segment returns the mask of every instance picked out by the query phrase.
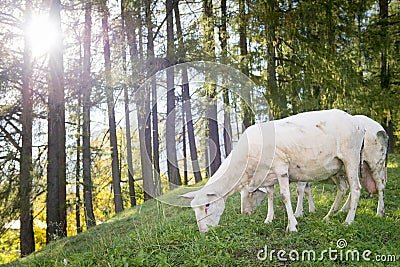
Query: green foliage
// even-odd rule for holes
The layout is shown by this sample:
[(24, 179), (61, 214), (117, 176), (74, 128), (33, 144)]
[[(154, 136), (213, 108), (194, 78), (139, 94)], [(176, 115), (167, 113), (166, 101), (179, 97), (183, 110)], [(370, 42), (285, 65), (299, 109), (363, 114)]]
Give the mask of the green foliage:
[[(306, 111), (319, 109), (338, 108), (348, 110), (351, 114), (360, 113), (368, 115), (383, 123), (388, 110), (397, 110), (400, 97), (398, 86), (399, 34), (398, 30), (400, 9), (398, 3), (391, 2), (389, 6), (389, 21), (381, 21), (376, 1), (331, 1), (248, 1), (249, 15), (248, 36), (251, 49), (251, 72), (261, 73), (259, 84), (266, 88), (266, 96), (271, 105), (275, 118)], [(381, 52), (386, 50), (388, 74), (390, 79), (389, 91), (381, 86)], [(275, 57), (277, 89), (268, 81), (268, 66), (271, 56)], [(272, 55), (267, 47), (274, 46), (276, 55)], [(385, 25), (387, 36), (383, 34)], [(398, 119), (393, 115), (396, 125)], [(275, 95), (283, 95), (283, 99)]]
[[(12, 263), (7, 266), (216, 266), (236, 266), (285, 265), (291, 263), (292, 266), (356, 266), (369, 264), (364, 261), (359, 262), (342, 260), (330, 261), (327, 254), (323, 261), (310, 261), (278, 262), (276, 253), (271, 264), (269, 257), (264, 261), (257, 260), (257, 254), (264, 248), (289, 251), (315, 250), (318, 257), (323, 250), (331, 249), (340, 251), (337, 247), (337, 240), (345, 239), (348, 246), (341, 251), (358, 250), (360, 254), (366, 250), (372, 251), (370, 258), (380, 255), (388, 255), (397, 254), (396, 262), (374, 262), (375, 266), (399, 266), (400, 230), (400, 207), (398, 199), (400, 198), (400, 155), (391, 155), (388, 167), (388, 180), (385, 201), (386, 217), (382, 218), (375, 215), (377, 200), (376, 196), (371, 200), (364, 191), (361, 196), (355, 221), (350, 227), (342, 225), (346, 214), (337, 214), (328, 222), (322, 221), (334, 199), (335, 187), (328, 185), (313, 183), (313, 194), (317, 210), (315, 214), (305, 213), (304, 217), (299, 219), (298, 233), (289, 233), (285, 231), (287, 220), (283, 204), (276, 189), (276, 218), (273, 223), (267, 225), (262, 223), (266, 215), (266, 205), (261, 205), (252, 216), (244, 216), (240, 214), (240, 196), (236, 194), (228, 199), (226, 209), (217, 228), (204, 235), (199, 233), (193, 211), (189, 208), (182, 208), (166, 205), (161, 202), (149, 201), (135, 208), (129, 209), (102, 224), (79, 235), (56, 241), (30, 256)], [(180, 188), (169, 193), (165, 197), (174, 198), (183, 192)], [(296, 185), (292, 185), (293, 193)]]
[(19, 233), (17, 230), (13, 230), (9, 229), (5, 233), (1, 235), (0, 242), (0, 263), (9, 262), (13, 261), (19, 258), (20, 254), (18, 248), (19, 250)]

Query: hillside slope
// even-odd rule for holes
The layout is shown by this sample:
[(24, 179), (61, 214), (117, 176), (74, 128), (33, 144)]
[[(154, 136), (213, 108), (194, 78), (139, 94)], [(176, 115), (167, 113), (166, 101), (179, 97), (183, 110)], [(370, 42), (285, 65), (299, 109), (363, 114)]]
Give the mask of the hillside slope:
[[(138, 207), (127, 210), (108, 221), (84, 233), (56, 241), (30, 256), (5, 266), (248, 266), (271, 265), (279, 265), (308, 266), (369, 265), (372, 261), (379, 266), (400, 266), (400, 157), (392, 155), (388, 170), (388, 181), (385, 200), (386, 218), (375, 217), (377, 195), (372, 200), (363, 191), (354, 223), (348, 227), (342, 225), (346, 214), (338, 214), (328, 222), (321, 221), (333, 202), (335, 189), (331, 186), (317, 183), (312, 185), (317, 212), (313, 214), (306, 212), (304, 217), (299, 219), (298, 233), (287, 233), (285, 230), (287, 222), (283, 204), (276, 189), (276, 218), (272, 224), (267, 225), (263, 224), (267, 209), (266, 200), (250, 218), (240, 214), (240, 196), (236, 194), (228, 199), (227, 207), (218, 227), (205, 235), (199, 233), (193, 211), (189, 208), (174, 207), (157, 201), (150, 201)], [(183, 190), (179, 189), (167, 194), (165, 198), (176, 198)], [(295, 185), (291, 185), (293, 201), (295, 205)]]

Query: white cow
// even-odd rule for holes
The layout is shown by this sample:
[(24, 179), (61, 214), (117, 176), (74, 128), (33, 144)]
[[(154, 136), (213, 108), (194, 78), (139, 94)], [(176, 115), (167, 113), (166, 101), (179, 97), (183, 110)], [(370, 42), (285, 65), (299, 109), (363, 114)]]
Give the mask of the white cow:
[[(372, 195), (378, 192), (378, 200), (377, 215), (384, 216), (384, 190), (386, 182), (386, 166), (388, 137), (384, 129), (380, 124), (364, 115), (355, 115), (354, 118), (360, 123), (364, 125), (366, 131), (365, 133), (364, 146), (362, 150), (362, 155), (363, 161), (360, 181), (364, 188)], [(268, 195), (268, 214), (265, 223), (271, 222), (274, 217), (273, 197), (274, 188), (273, 186), (266, 188), (262, 187), (252, 192), (245, 186), (241, 191), (241, 210), (243, 214), (250, 215), (253, 209), (259, 205), (266, 195)], [(305, 192), (308, 196), (309, 208), (310, 213), (315, 211), (315, 206), (310, 192), (310, 188), (307, 182), (299, 182), (297, 189), (298, 199), (295, 215), (295, 217), (299, 217), (303, 215), (303, 198)], [(350, 200), (350, 194), (344, 206), (341, 211), (348, 211)], [(326, 215), (325, 219), (329, 218)]]
[[(328, 179), (338, 173), (346, 174), (347, 179), (351, 192), (350, 209), (345, 220), (346, 224), (351, 224), (354, 219), (360, 193), (360, 184), (358, 174), (361, 150), (365, 129), (354, 121), (351, 115), (339, 110), (328, 110), (303, 113), (283, 119), (254, 125), (248, 128), (243, 134), (229, 157), (224, 162), (208, 183), (200, 190), (183, 195), (182, 197), (191, 198), (191, 206), (195, 212), (198, 226), (200, 231), (205, 233), (209, 230), (208, 226), (216, 226), (224, 210), (226, 198), (233, 193), (240, 190), (245, 186), (252, 189), (271, 186), (278, 182), (288, 216), (288, 231), (297, 231), (297, 221), (294, 216), (290, 200), (289, 181), (320, 181)], [(344, 194), (341, 185), (347, 181), (338, 183), (338, 192), (335, 202), (340, 202)]]

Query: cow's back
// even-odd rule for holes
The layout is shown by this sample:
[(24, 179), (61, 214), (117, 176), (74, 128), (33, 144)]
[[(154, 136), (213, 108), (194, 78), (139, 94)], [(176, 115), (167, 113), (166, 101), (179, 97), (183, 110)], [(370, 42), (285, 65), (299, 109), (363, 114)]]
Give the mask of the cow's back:
[(325, 180), (342, 170), (343, 163), (353, 156), (360, 152), (364, 131), (363, 127), (355, 122), (350, 115), (343, 111), (337, 110), (323, 110), (303, 113), (280, 120), (274, 122), (275, 129), (276, 161), (286, 162), (289, 167), (289, 172), (291, 180), (301, 180), (305, 181), (314, 180)]

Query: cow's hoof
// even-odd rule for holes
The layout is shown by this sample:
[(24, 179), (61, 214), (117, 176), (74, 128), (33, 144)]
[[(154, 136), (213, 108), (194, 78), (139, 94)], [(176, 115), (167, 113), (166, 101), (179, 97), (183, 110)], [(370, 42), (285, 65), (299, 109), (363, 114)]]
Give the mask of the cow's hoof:
[(266, 218), (264, 222), (266, 224), (272, 223), (273, 219), (274, 218)]
[(325, 215), (327, 216), (323, 217), (323, 221), (328, 222), (330, 220), (330, 216), (329, 215)]
[(344, 226), (348, 226), (352, 223), (350, 222), (348, 222), (346, 220), (343, 224)]
[(298, 218), (303, 216), (303, 212), (297, 212), (293, 215), (297, 218)]
[(286, 229), (286, 231), (291, 232), (298, 232), (296, 226), (292, 226), (288, 225)]

